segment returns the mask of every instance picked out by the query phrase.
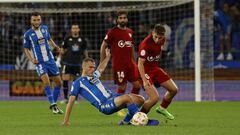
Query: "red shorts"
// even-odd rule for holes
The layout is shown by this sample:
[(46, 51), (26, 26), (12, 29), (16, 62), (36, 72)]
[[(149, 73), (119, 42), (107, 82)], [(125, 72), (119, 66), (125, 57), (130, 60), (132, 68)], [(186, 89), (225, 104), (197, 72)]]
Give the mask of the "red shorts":
[(150, 68), (152, 69), (145, 68), (145, 74), (146, 78), (150, 81), (151, 84), (156, 83), (160, 84), (171, 79), (171, 77), (162, 69), (158, 67), (154, 68)]
[(128, 80), (130, 82), (138, 81), (140, 78), (140, 76), (137, 65), (135, 64), (137, 63), (133, 63), (131, 62), (127, 65), (126, 65), (119, 67), (114, 67), (113, 69), (114, 79), (115, 83), (119, 85), (122, 84), (126, 84)]

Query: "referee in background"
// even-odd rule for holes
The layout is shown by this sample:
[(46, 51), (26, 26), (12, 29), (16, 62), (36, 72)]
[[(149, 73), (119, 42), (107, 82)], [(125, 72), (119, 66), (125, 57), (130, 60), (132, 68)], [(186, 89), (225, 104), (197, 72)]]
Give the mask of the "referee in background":
[(64, 96), (64, 100), (61, 101), (61, 103), (67, 103), (68, 101), (68, 89), (69, 89), (68, 85), (69, 81), (72, 81), (77, 77), (81, 75), (80, 70), (81, 72), (81, 64), (83, 59), (89, 56), (88, 55), (87, 47), (89, 43), (87, 39), (84, 37), (80, 35), (80, 29), (78, 24), (72, 24), (71, 27), (71, 31), (69, 35), (67, 36), (62, 44), (62, 54), (61, 58), (62, 70), (63, 90)]

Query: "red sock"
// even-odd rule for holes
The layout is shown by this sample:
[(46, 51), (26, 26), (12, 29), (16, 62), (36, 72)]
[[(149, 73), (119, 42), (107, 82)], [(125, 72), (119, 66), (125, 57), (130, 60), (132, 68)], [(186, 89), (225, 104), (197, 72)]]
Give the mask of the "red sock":
[(160, 105), (161, 107), (166, 109), (172, 101), (172, 100), (169, 101), (164, 98), (163, 97), (162, 103)]
[(140, 88), (132, 88), (132, 89), (131, 93), (135, 94), (139, 94)]
[(117, 89), (117, 93), (120, 94), (124, 94), (125, 92), (125, 90)]

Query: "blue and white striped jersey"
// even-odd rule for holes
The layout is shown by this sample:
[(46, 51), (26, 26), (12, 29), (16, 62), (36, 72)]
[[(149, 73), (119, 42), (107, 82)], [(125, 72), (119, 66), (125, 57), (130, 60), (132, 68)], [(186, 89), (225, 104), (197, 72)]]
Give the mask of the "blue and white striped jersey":
[(51, 61), (49, 62), (54, 61), (54, 58), (51, 51), (50, 50), (50, 46), (48, 42), (51, 38), (50, 34), (46, 25), (41, 25), (38, 30), (34, 30), (31, 28), (24, 33), (24, 39), (23, 43), (25, 48), (31, 49), (35, 59), (39, 61), (40, 63), (42, 62)]
[(111, 91), (106, 89), (103, 85), (99, 79), (100, 75), (100, 73), (97, 69), (94, 73), (93, 77), (88, 76), (84, 76), (80, 77), (73, 82), (71, 90), (71, 95), (77, 96), (79, 94), (84, 98), (89, 101), (92, 105), (99, 109), (101, 104), (105, 103), (108, 99), (112, 97), (112, 95)]

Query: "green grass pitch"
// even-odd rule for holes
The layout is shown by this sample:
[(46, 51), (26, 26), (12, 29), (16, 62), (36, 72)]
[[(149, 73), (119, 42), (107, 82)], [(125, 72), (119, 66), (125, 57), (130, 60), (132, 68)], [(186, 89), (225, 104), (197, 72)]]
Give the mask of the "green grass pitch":
[[(160, 115), (155, 112), (153, 108), (148, 117), (157, 119), (161, 121), (160, 125), (154, 127), (122, 126), (118, 126), (117, 122), (122, 119), (115, 114), (107, 116), (102, 114), (85, 101), (81, 101), (79, 104), (75, 105), (70, 119), (72, 124), (68, 127), (64, 127), (60, 126), (64, 116), (62, 115), (53, 115), (49, 109), (47, 101), (0, 101), (0, 135), (240, 135), (240, 102), (203, 102), (199, 103), (191, 102), (173, 102), (169, 109), (175, 116), (175, 120), (173, 121), (166, 120)], [(59, 105), (64, 111), (66, 105)]]

